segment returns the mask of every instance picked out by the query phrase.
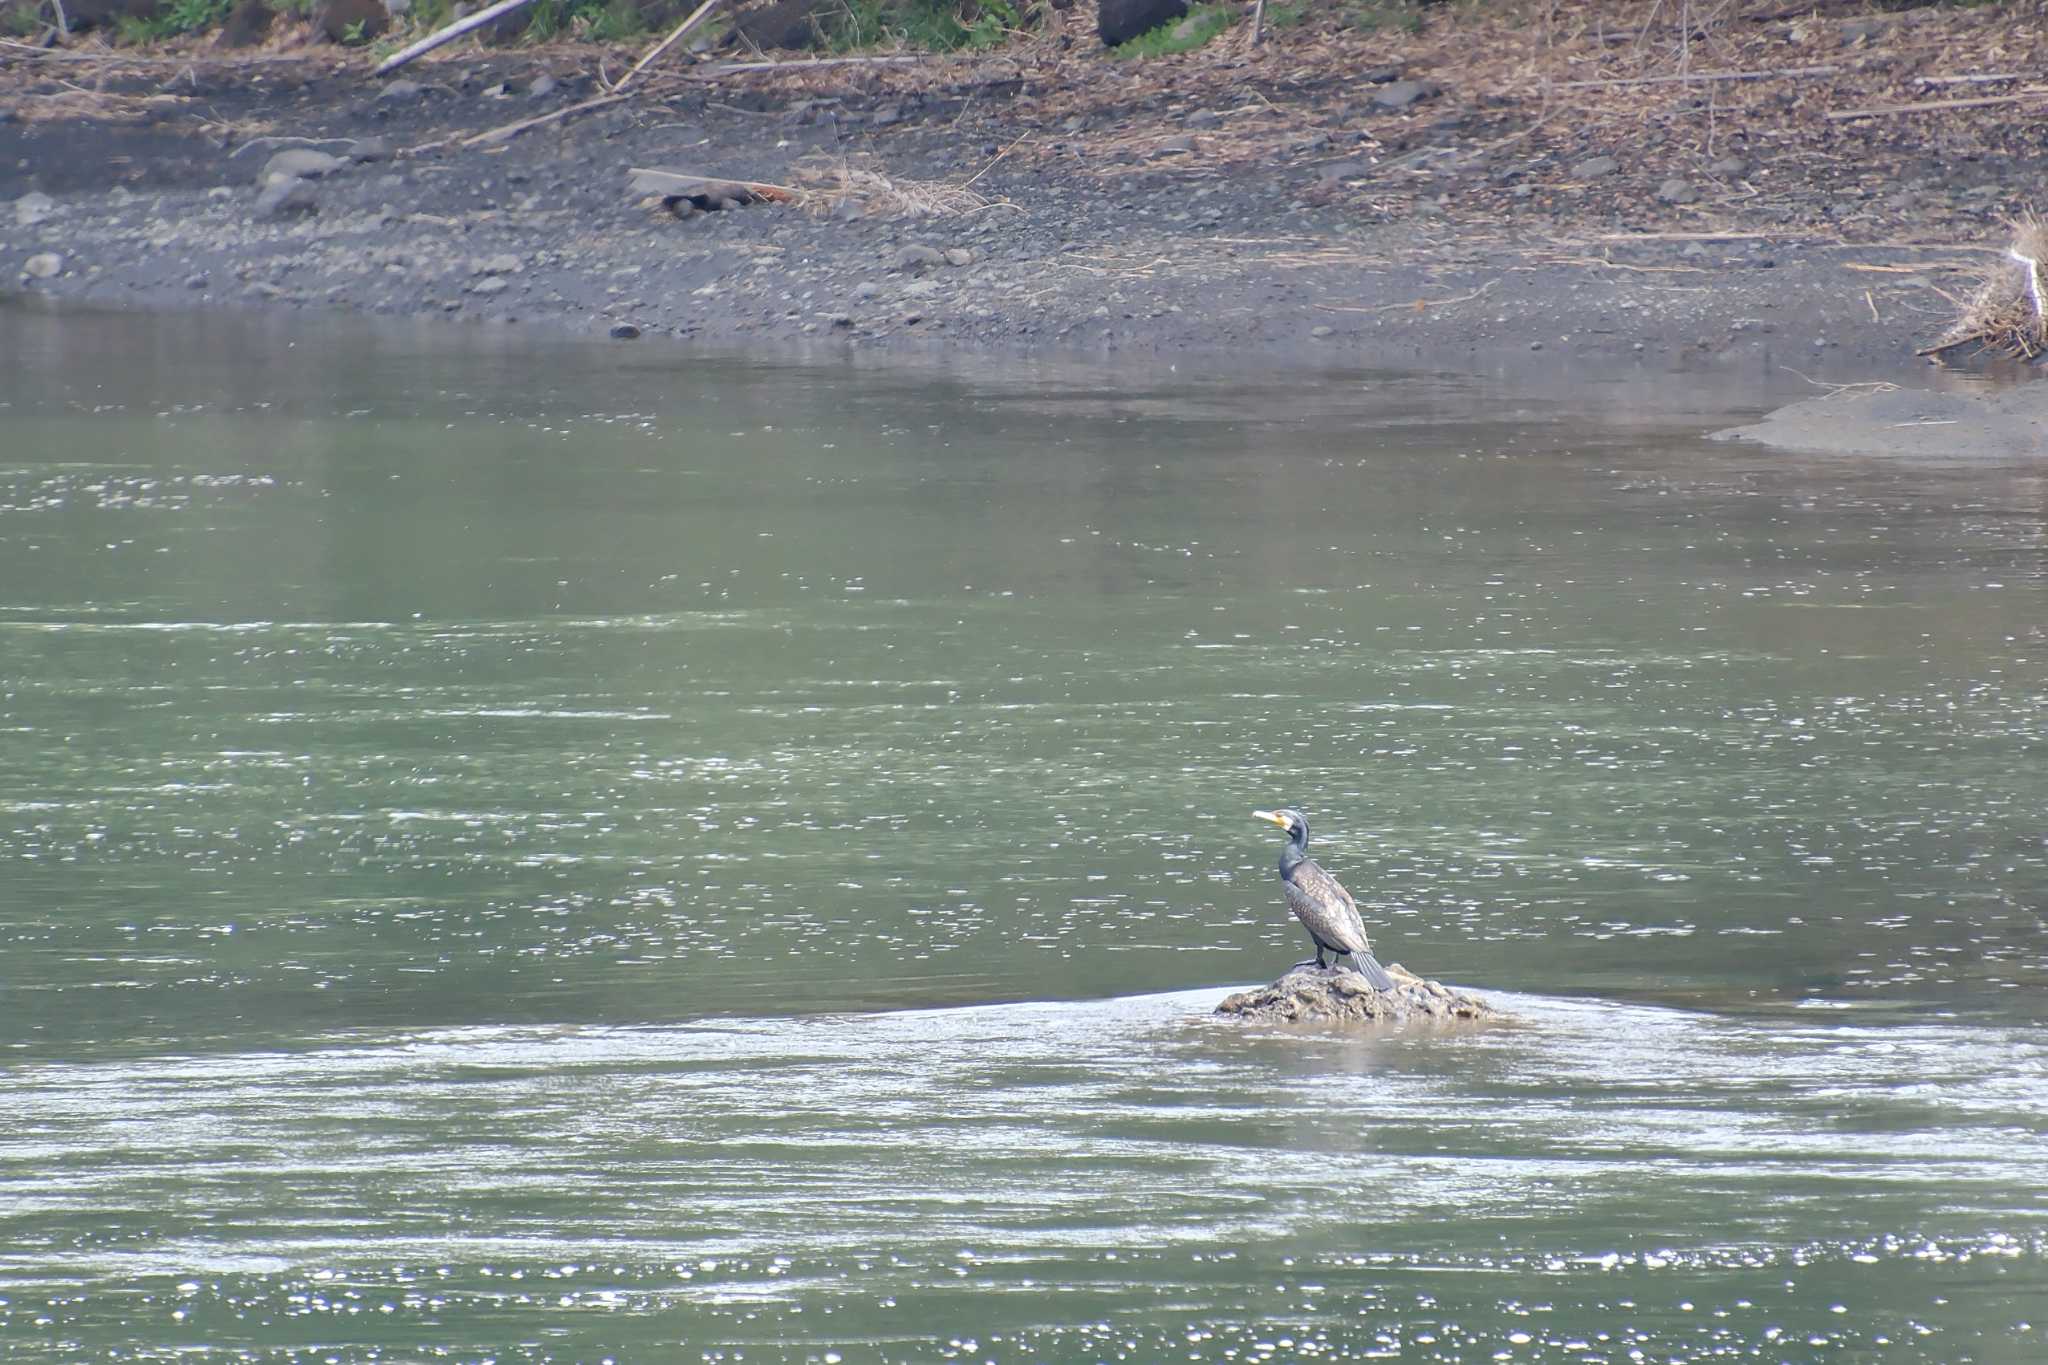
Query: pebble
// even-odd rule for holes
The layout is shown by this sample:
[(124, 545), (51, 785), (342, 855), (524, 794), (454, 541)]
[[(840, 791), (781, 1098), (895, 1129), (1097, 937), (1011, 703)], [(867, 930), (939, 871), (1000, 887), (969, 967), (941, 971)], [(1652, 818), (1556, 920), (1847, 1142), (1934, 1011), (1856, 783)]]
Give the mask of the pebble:
[(23, 266), (22, 272), (25, 277), (35, 279), (46, 279), (55, 277), (62, 272), (64, 264), (63, 257), (55, 252), (43, 252), (28, 257)]
[(1747, 176), (1750, 170), (1750, 165), (1745, 159), (1738, 157), (1728, 157), (1715, 162), (1709, 168), (1710, 173), (1724, 179), (1741, 179)]
[(552, 94), (557, 89), (557, 83), (551, 75), (543, 74), (534, 79), (529, 85), (527, 93), (530, 99), (540, 99)]
[(312, 148), (294, 148), (277, 152), (266, 162), (258, 179), (260, 184), (300, 178), (319, 178), (341, 169), (346, 163), (343, 159)]
[(1198, 110), (1188, 115), (1184, 121), (1185, 128), (1198, 130), (1213, 129), (1221, 126), (1223, 121), (1221, 115), (1211, 110)]
[(1152, 149), (1151, 155), (1155, 157), (1190, 153), (1196, 150), (1193, 137), (1183, 134), (1165, 139)]
[(1573, 178), (1585, 180), (1601, 178), (1614, 173), (1619, 169), (1619, 162), (1614, 157), (1602, 155), (1583, 160), (1572, 167)]
[(956, 247), (945, 250), (944, 257), (948, 264), (955, 267), (966, 267), (972, 265), (976, 257), (970, 249)]
[(48, 195), (34, 190), (17, 199), (14, 204), (14, 219), (17, 226), (34, 226), (53, 216), (56, 210), (55, 201)]
[(1697, 190), (1686, 181), (1680, 178), (1673, 177), (1666, 180), (1659, 186), (1655, 196), (1662, 202), (1676, 205), (1693, 203), (1699, 198)]
[(1335, 331), (1334, 327), (1327, 325), (1318, 325), (1310, 329), (1310, 336), (1319, 339), (1331, 337)]
[(390, 143), (382, 137), (371, 136), (354, 140), (349, 150), (349, 160), (360, 164), (381, 162), (390, 160), (394, 154)]
[(467, 288), (467, 292), (481, 296), (491, 296), (505, 291), (509, 286), (508, 281), (498, 275), (489, 275), (472, 282)]
[(203, 273), (196, 273), (186, 278), (185, 285), (189, 290), (203, 290), (209, 287), (209, 277)]
[(511, 253), (499, 253), (494, 255), (471, 260), (471, 273), (476, 275), (497, 276), (522, 273), (524, 264), (520, 257)]
[(380, 101), (397, 101), (414, 99), (423, 94), (425, 87), (418, 82), (407, 79), (398, 79), (387, 84), (375, 97)]
[(873, 281), (864, 281), (857, 284), (852, 291), (855, 299), (863, 301), (872, 300), (881, 292), (881, 287)]
[(614, 339), (624, 340), (639, 339), (642, 334), (641, 329), (635, 325), (627, 322), (620, 322), (611, 326), (608, 335)]

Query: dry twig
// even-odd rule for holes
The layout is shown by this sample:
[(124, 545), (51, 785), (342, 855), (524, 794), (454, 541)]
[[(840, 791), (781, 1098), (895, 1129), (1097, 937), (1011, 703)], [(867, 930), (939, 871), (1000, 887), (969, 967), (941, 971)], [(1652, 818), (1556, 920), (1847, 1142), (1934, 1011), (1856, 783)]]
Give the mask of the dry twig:
[(1834, 122), (1901, 115), (1920, 112), (1992, 106), (2048, 100), (2048, 86), (2007, 95), (1923, 102), (1827, 112), (1825, 118)]

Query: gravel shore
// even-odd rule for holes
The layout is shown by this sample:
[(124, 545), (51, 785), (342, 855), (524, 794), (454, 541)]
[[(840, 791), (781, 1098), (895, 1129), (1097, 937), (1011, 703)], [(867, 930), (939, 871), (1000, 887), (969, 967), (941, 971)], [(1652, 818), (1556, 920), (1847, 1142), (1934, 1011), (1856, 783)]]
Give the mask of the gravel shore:
[[(1087, 50), (1080, 27), (1005, 55), (767, 73), (676, 72), (639, 84), (624, 98), (499, 138), (479, 134), (605, 96), (594, 72), (622, 67), (585, 49), (457, 51), (376, 83), (362, 58), (319, 48), (249, 60), (91, 64), (9, 51), (0, 130), (0, 265), (25, 291), (106, 305), (340, 310), (772, 348), (796, 342), (885, 351), (939, 348), (1371, 364), (1487, 364), (1534, 356), (1577, 367), (1799, 374), (1818, 380), (1901, 379), (1995, 253), (2002, 216), (2048, 164), (2048, 133), (1973, 110), (1952, 116), (2005, 160), (1929, 155), (1889, 166), (1890, 197), (1829, 179), (1799, 139), (1839, 132), (1746, 83), (1710, 132), (1690, 104), (1629, 124), (1614, 108), (1700, 98), (1684, 83), (1609, 91), (1566, 126), (1535, 100), (1417, 40), (1364, 38), (1303, 27), (1255, 51), (1239, 43), (1133, 66)], [(649, 167), (799, 189), (805, 202), (758, 202), (676, 214), (629, 174)], [(1910, 76), (1894, 59), (1830, 83), (1832, 101), (1877, 98)], [(1977, 10), (1943, 19), (1946, 61)], [(1794, 101), (1810, 96), (1811, 79), (1786, 79)], [(1813, 39), (1841, 61), (1842, 34)]]

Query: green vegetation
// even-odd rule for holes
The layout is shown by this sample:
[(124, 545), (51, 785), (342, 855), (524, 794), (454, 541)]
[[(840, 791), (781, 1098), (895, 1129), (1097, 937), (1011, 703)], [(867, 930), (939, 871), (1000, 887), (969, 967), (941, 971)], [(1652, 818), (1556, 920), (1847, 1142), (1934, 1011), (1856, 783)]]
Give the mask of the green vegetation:
[[(640, 8), (633, 0), (541, 0), (523, 13), (529, 17), (521, 35), (525, 41), (539, 43), (566, 37), (602, 41), (620, 40), (643, 34), (648, 30)], [(422, 25), (422, 32), (430, 31), (430, 26)]]
[(1311, 0), (1298, 0), (1291, 4), (1268, 4), (1265, 14), (1265, 24), (1268, 29), (1281, 30), (1296, 27), (1310, 17), (1312, 7)]
[(23, 37), (32, 35), (40, 30), (42, 24), (37, 15), (37, 6), (29, 0), (17, 0), (10, 6), (0, 6), (0, 33), (8, 36)]
[(1419, 33), (1424, 26), (1422, 5), (1415, 0), (1362, 0), (1362, 3), (1345, 3), (1340, 8), (1341, 21), (1354, 31), (1367, 34), (1381, 32)]
[(123, 44), (132, 45), (213, 28), (224, 22), (235, 0), (171, 0), (147, 16), (125, 15), (117, 19), (114, 36)]
[(1013, 31), (1022, 26), (1024, 5), (1010, 0), (970, 0), (966, 4), (944, 0), (842, 0), (837, 11), (821, 11), (819, 20), (826, 46), (834, 52), (854, 51), (896, 40), (909, 46), (935, 52), (990, 48), (999, 44)]
[(1232, 22), (1236, 7), (1213, 3), (1192, 8), (1184, 18), (1160, 25), (1112, 49), (1112, 55), (1118, 59), (1149, 58), (1190, 51), (1205, 45), (1225, 30)]

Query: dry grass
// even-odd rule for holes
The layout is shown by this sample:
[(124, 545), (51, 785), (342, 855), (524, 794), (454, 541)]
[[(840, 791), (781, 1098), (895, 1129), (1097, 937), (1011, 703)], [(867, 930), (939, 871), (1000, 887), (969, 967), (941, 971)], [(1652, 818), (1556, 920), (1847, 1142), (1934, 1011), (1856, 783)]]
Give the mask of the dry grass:
[(930, 218), (958, 216), (986, 209), (994, 202), (965, 186), (890, 177), (878, 168), (872, 156), (819, 157), (799, 161), (792, 169), (793, 177), (804, 193), (803, 207), (816, 214), (829, 214), (850, 203), (870, 216)]
[(2048, 353), (2048, 221), (2032, 211), (2012, 222), (2013, 239), (1999, 262), (1990, 269), (1976, 293), (1964, 304), (1962, 314), (1928, 353), (1939, 353), (1974, 344), (1981, 350), (2031, 362)]

